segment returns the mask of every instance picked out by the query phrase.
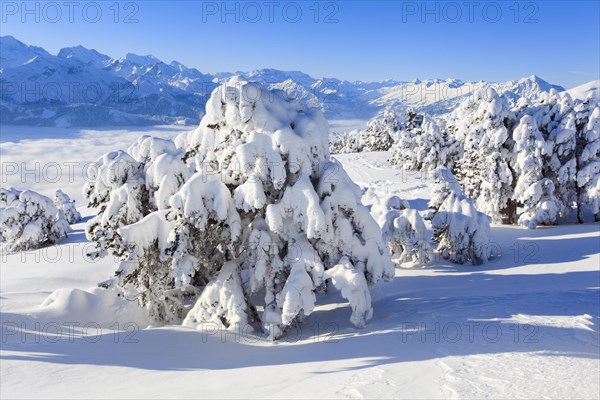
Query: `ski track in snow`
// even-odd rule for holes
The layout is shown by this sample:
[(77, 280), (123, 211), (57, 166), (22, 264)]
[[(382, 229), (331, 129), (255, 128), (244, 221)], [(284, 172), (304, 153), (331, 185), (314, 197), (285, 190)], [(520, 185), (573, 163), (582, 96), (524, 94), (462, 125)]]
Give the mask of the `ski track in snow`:
[[(0, 275), (2, 330), (0, 397), (102, 398), (116, 396), (132, 398), (188, 397), (309, 398), (599, 398), (600, 390), (599, 288), (600, 239), (599, 224), (567, 225), (530, 231), (515, 227), (493, 226), (492, 235), (504, 253), (499, 261), (478, 267), (450, 265), (438, 261), (422, 268), (397, 268), (395, 281), (377, 286), (373, 292), (374, 316), (365, 329), (353, 329), (348, 321), (351, 310), (337, 292), (319, 298), (316, 310), (305, 320), (297, 339), (270, 344), (264, 337), (251, 337), (239, 344), (230, 336), (204, 335), (199, 331), (174, 326), (144, 329), (133, 334), (138, 343), (124, 343), (127, 332), (111, 331), (109, 321), (127, 322), (131, 315), (118, 315), (103, 309), (101, 297), (72, 291), (89, 302), (83, 307), (73, 306), (67, 315), (39, 306), (50, 293), (61, 288), (85, 290), (112, 275), (116, 262), (107, 258), (92, 264), (82, 258), (84, 222), (74, 226), (74, 232), (56, 248), (64, 250), (59, 261), (34, 257), (47, 250), (26, 254), (3, 254)], [(387, 153), (336, 154), (355, 183), (378, 194), (396, 194), (409, 201), (411, 207), (424, 211), (429, 193), (426, 179), (417, 174), (386, 168)], [(35, 335), (8, 332), (5, 323), (24, 323), (28, 329), (57, 321), (104, 321), (101, 339), (92, 344), (77, 336), (72, 342), (64, 337), (55, 343), (45, 339), (36, 342)], [(1, 154), (19, 155), (26, 163), (42, 156), (31, 148), (33, 139), (1, 145)], [(539, 246), (533, 257), (510, 250), (531, 242)], [(64, 145), (63, 141), (42, 140), (50, 157)], [(97, 141), (92, 131), (73, 139), (82, 144)], [(86, 159), (94, 160), (104, 149), (91, 146)], [(88, 217), (93, 211), (79, 206), (81, 214)], [(72, 259), (65, 259), (70, 248), (75, 248)], [(179, 132), (161, 132), (170, 137)], [(79, 193), (68, 194), (79, 199)]]

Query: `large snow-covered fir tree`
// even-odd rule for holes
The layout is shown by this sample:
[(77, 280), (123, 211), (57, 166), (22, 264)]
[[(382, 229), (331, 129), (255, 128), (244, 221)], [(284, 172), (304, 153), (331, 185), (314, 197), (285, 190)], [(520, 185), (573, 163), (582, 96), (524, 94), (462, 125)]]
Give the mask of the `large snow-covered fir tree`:
[(576, 177), (577, 185), (577, 195), (578, 223), (584, 223), (583, 212), (586, 206), (593, 212), (595, 221), (600, 221), (600, 104), (597, 99), (591, 97), (576, 108), (576, 120), (577, 138), (576, 153), (577, 173)]
[[(130, 148), (131, 155), (113, 154), (96, 162), (105, 170), (114, 160), (127, 159), (126, 173), (115, 174), (98, 188), (92, 185), (85, 189), (100, 207), (97, 224), (115, 217), (113, 238), (103, 244), (126, 257), (113, 278), (101, 285), (116, 287), (128, 296), (138, 298), (155, 322), (183, 321), (188, 327), (211, 321), (231, 330), (245, 324), (268, 331), (274, 339), (314, 310), (317, 292), (326, 288), (329, 280), (349, 301), (353, 310), (351, 321), (357, 326), (363, 326), (372, 313), (368, 286), (394, 276), (394, 268), (379, 226), (360, 202), (361, 191), (349, 178), (339, 163), (329, 157), (327, 125), (320, 111), (286, 99), (283, 93), (239, 78), (234, 78), (214, 91), (206, 107), (206, 113), (197, 129), (178, 137), (172, 145), (164, 146), (162, 155), (141, 156)], [(118, 201), (125, 215), (111, 211), (107, 217), (113, 197), (121, 196), (125, 184), (128, 193), (139, 193), (129, 209), (127, 201)], [(170, 160), (161, 168), (152, 168), (165, 153)], [(127, 220), (129, 210), (136, 212)]]
[[(526, 120), (534, 123), (537, 131), (541, 134), (539, 140), (544, 143), (543, 150), (537, 157), (541, 168), (540, 177), (547, 179), (543, 186), (544, 190), (538, 190), (538, 194), (545, 197), (546, 201), (539, 203), (541, 215), (545, 215), (545, 219), (549, 218), (554, 221), (547, 220), (545, 224), (554, 223), (559, 216), (565, 216), (570, 213), (576, 202), (576, 176), (577, 172), (576, 149), (576, 115), (573, 108), (573, 100), (567, 95), (552, 90), (548, 92), (542, 92), (538, 98), (531, 100), (523, 98), (518, 101), (516, 107), (519, 120), (522, 121), (524, 116), (531, 116), (532, 120)], [(553, 206), (550, 212), (545, 207), (549, 205), (552, 201)], [(537, 212), (535, 207), (529, 210), (529, 214)], [(520, 150), (516, 150), (515, 156), (518, 160)], [(521, 169), (524, 174), (530, 173)], [(521, 203), (523, 199), (518, 199)]]
[(526, 208), (517, 221), (522, 225), (532, 229), (539, 225), (549, 225), (555, 223), (558, 213), (557, 200), (554, 196), (554, 183), (544, 176), (544, 158), (548, 152), (548, 145), (538, 127), (536, 120), (531, 116), (525, 114), (521, 119), (514, 133), (516, 157), (516, 169), (518, 176), (514, 194), (515, 199)]
[(458, 107), (452, 114), (449, 124), (455, 138), (463, 145), (464, 151), (454, 170), (467, 196), (476, 200), (478, 208), (498, 222), (506, 221), (510, 223), (514, 222), (516, 218), (516, 205), (513, 199), (513, 191), (516, 178), (510, 164), (513, 156), (513, 141), (511, 135), (515, 117), (507, 97), (499, 95), (494, 89), (478, 90)]

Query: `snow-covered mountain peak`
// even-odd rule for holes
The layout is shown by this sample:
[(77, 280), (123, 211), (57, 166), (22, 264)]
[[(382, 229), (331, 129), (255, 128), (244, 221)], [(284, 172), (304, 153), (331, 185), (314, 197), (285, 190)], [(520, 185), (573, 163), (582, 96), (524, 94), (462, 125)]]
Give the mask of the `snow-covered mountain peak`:
[(47, 51), (42, 48), (34, 46), (29, 46), (18, 40), (12, 36), (0, 36), (0, 47), (2, 50), (0, 53), (0, 66), (3, 68), (14, 68), (22, 65), (36, 58), (36, 56), (47, 57), (52, 57)]
[(67, 59), (75, 59), (82, 62), (86, 64), (90, 63), (99, 65), (107, 63), (111, 58), (93, 49), (89, 49), (79, 45), (78, 46), (63, 48), (58, 53), (57, 57)]
[(41, 99), (18, 93), (8, 97), (0, 107), (3, 122), (8, 123), (53, 125), (55, 118), (68, 118), (71, 124), (104, 124), (121, 123), (125, 120), (138, 125), (140, 117), (150, 124), (168, 123), (174, 118), (179, 121), (185, 119), (194, 124), (198, 122), (207, 97), (217, 84), (235, 75), (287, 92), (289, 97), (320, 106), (328, 119), (370, 119), (384, 109), (412, 107), (433, 114), (448, 113), (468, 95), (481, 88), (492, 87), (499, 93), (514, 99), (521, 96), (535, 97), (544, 91), (555, 89), (560, 92), (563, 88), (549, 83), (535, 75), (503, 83), (469, 82), (454, 78), (405, 81), (387, 80), (379, 82), (350, 81), (333, 78), (313, 77), (301, 71), (286, 71), (269, 68), (258, 69), (247, 72), (225, 72), (213, 74), (204, 74), (177, 61), (166, 63), (151, 55), (126, 54), (118, 59), (81, 46), (63, 48), (55, 57), (39, 47), (29, 46), (10, 36), (2, 36), (0, 40), (2, 51), (0, 55), (0, 79), (7, 82), (32, 82), (43, 87), (49, 83), (76, 82), (82, 87), (93, 84), (103, 94), (97, 100), (76, 92), (74, 98), (61, 98), (51, 111), (48, 105), (40, 105), (40, 110), (33, 110), (31, 102), (38, 103)]
[(136, 66), (149, 67), (161, 61), (157, 58), (152, 55), (148, 55), (144, 56), (138, 55), (132, 53), (128, 53), (117, 60), (124, 64), (131, 64)]

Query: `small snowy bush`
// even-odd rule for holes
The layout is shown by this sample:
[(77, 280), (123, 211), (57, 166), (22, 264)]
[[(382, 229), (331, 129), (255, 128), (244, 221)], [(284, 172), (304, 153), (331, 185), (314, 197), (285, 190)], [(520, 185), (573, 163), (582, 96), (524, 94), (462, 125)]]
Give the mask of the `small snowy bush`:
[(341, 133), (333, 133), (332, 138), (330, 144), (330, 150), (331, 154), (356, 153), (362, 151), (363, 147), (361, 143), (361, 136), (362, 132), (359, 130), (352, 130), (352, 131)]
[(495, 256), (489, 237), (491, 218), (477, 210), (473, 204), (473, 201), (465, 196), (455, 178), (448, 169), (441, 167), (434, 172), (435, 183), (432, 200), (429, 205), (433, 211), (432, 226), (434, 230), (433, 239), (437, 246), (435, 250), (444, 258), (452, 262), (462, 264), (468, 262), (477, 265), (485, 262)]
[(69, 224), (73, 224), (79, 222), (81, 219), (81, 215), (76, 209), (74, 201), (72, 201), (68, 195), (58, 188), (55, 193), (54, 199), (54, 203), (57, 208), (62, 211), (66, 219)]
[(409, 110), (408, 117), (409, 121), (404, 129), (400, 130), (396, 135), (396, 140), (391, 149), (392, 153), (390, 163), (404, 169), (418, 171), (431, 171), (440, 166), (446, 166), (450, 168), (454, 165), (456, 155), (458, 151), (457, 144), (447, 133), (441, 125), (441, 121), (438, 121), (426, 115), (419, 115)]
[(56, 208), (52, 199), (30, 190), (21, 191), (11, 188), (6, 189), (0, 189), (0, 235), (8, 251), (21, 251), (39, 248), (46, 245), (55, 243), (70, 230), (69, 225), (62, 211)]
[(371, 212), (374, 217), (382, 229), (383, 238), (387, 242), (393, 256), (398, 257), (401, 263), (424, 264), (430, 261), (430, 247), (425, 237), (426, 233), (426, 228), (423, 219), (417, 211), (409, 207), (408, 203), (396, 196), (391, 196), (381, 199), (375, 197)]
[(390, 149), (396, 140), (398, 133), (402, 128), (402, 116), (390, 110), (386, 110), (382, 113), (377, 115), (367, 123), (367, 128), (363, 130), (354, 130), (342, 133), (334, 133), (329, 147), (332, 154), (351, 153), (366, 151), (386, 151)]
[(397, 134), (401, 128), (401, 119), (399, 115), (389, 110), (385, 110), (382, 114), (377, 116), (368, 122), (367, 130), (363, 131), (361, 137), (362, 151), (386, 151), (390, 149), (394, 142)]

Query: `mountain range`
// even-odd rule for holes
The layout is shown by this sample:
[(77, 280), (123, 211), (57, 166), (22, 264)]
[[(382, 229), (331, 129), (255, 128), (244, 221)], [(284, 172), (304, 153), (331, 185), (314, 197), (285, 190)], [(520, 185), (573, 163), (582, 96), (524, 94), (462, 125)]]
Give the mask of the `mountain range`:
[(98, 126), (174, 124), (197, 124), (202, 116), (205, 104), (211, 93), (220, 83), (234, 75), (241, 75), (274, 88), (284, 89), (287, 98), (300, 99), (323, 109), (327, 118), (333, 120), (356, 119), (370, 119), (383, 109), (412, 107), (433, 114), (445, 113), (453, 109), (463, 98), (477, 88), (491, 87), (511, 97), (527, 96), (531, 97), (553, 88), (562, 92), (564, 88), (551, 84), (536, 76), (502, 83), (480, 82), (464, 82), (457, 79), (413, 81), (351, 82), (334, 78), (314, 78), (300, 71), (285, 71), (266, 69), (244, 72), (206, 74), (175, 61), (166, 63), (151, 55), (142, 56), (129, 53), (119, 58), (113, 58), (82, 46), (63, 48), (55, 56), (40, 47), (30, 46), (10, 36), (1, 36), (0, 41), (0, 123), (22, 125), (61, 126)]

